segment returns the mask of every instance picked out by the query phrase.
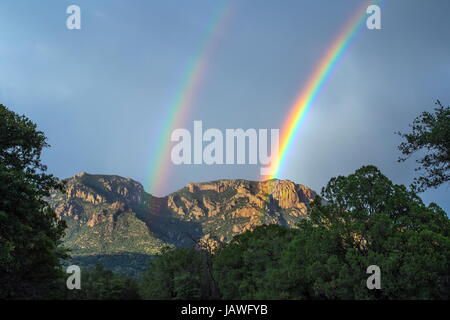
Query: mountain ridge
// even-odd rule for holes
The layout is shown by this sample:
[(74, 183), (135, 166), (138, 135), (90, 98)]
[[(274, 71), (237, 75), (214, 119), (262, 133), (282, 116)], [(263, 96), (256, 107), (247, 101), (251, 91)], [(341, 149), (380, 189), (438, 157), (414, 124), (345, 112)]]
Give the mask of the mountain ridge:
[(155, 255), (166, 247), (185, 247), (194, 246), (201, 241), (207, 241), (214, 247), (231, 240), (234, 236), (263, 224), (276, 224), (292, 227), (307, 215), (309, 204), (317, 194), (306, 186), (287, 180), (274, 179), (263, 181), (252, 181), (241, 179), (222, 179), (206, 182), (189, 183), (184, 187), (163, 197), (156, 197), (146, 192), (139, 182), (116, 175), (99, 175), (82, 172), (64, 180), (66, 187), (64, 192), (53, 192), (47, 200), (60, 219), (65, 220), (68, 227), (63, 244), (71, 250), (74, 257), (89, 256), (101, 256), (129, 254), (146, 255)]

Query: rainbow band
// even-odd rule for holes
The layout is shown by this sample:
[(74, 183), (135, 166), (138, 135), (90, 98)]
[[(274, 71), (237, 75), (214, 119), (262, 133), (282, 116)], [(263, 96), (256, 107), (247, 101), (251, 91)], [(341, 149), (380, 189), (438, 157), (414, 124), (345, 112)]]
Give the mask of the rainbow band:
[(219, 9), (208, 26), (206, 34), (197, 54), (192, 58), (184, 78), (172, 104), (166, 121), (158, 142), (155, 160), (152, 165), (149, 181), (149, 190), (152, 194), (159, 193), (163, 188), (169, 177), (168, 173), (170, 165), (170, 141), (171, 131), (185, 121), (186, 116), (191, 108), (200, 88), (207, 70), (212, 53), (214, 52), (221, 34), (231, 13), (230, 7), (225, 2)]
[(350, 44), (360, 26), (365, 22), (367, 8), (373, 0), (369, 0), (360, 7), (352, 17), (336, 38), (319, 63), (310, 77), (304, 88), (297, 97), (282, 127), (283, 129), (278, 157), (270, 166), (270, 172), (273, 172), (268, 178), (273, 179), (277, 177), (284, 166), (291, 146), (296, 137), (307, 112), (311, 106), (336, 64)]

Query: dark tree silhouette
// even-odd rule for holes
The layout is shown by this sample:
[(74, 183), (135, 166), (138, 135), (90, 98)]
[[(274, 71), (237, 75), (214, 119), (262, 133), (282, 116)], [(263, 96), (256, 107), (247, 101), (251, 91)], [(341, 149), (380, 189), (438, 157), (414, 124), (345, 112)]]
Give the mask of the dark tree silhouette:
[(399, 149), (403, 156), (399, 158), (399, 163), (407, 160), (410, 156), (419, 151), (424, 151), (427, 153), (423, 156), (415, 161), (419, 164), (415, 171), (424, 171), (424, 175), (418, 177), (414, 180), (413, 187), (418, 191), (423, 191), (428, 188), (435, 188), (450, 181), (450, 110), (449, 106), (444, 107), (439, 100), (436, 102), (437, 108), (434, 109), (434, 113), (424, 112), (416, 118), (410, 126), (412, 132), (405, 134), (398, 132), (398, 134), (406, 140), (399, 145)]
[(47, 167), (41, 163), (40, 155), (43, 149), (49, 146), (43, 133), (37, 130), (36, 125), (24, 116), (20, 116), (0, 104), (0, 284), (0, 298), (19, 299), (32, 299), (49, 298), (56, 288), (61, 288), (61, 283), (62, 270), (60, 266), (60, 260), (65, 257), (65, 250), (60, 247), (60, 240), (64, 232), (65, 224), (57, 219), (56, 215), (48, 206), (44, 199), (53, 188), (63, 188), (54, 176), (45, 173)]

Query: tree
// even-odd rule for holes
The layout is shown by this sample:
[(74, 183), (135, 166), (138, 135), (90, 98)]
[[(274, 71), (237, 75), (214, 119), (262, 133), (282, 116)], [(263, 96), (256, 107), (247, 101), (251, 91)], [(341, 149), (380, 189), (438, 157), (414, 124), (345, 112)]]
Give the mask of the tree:
[(204, 255), (200, 252), (192, 248), (183, 248), (179, 249), (167, 249), (160, 255), (153, 259), (143, 277), (141, 287), (141, 293), (144, 299), (184, 300), (187, 299), (207, 299), (210, 295), (209, 289), (211, 285), (205, 282), (209, 280), (205, 265)]
[(286, 297), (285, 293), (279, 284), (284, 283), (284, 277), (278, 274), (282, 267), (280, 259), (282, 253), (296, 234), (297, 230), (290, 229), (277, 225), (272, 224), (260, 226), (251, 231), (235, 236), (231, 242), (220, 250), (213, 259), (214, 263), (215, 277), (219, 284), (220, 291), (224, 299), (282, 299)]
[(70, 291), (66, 290), (66, 299), (85, 300), (136, 300), (140, 299), (138, 284), (134, 279), (106, 270), (102, 265), (98, 264), (93, 267), (86, 269), (81, 272), (81, 289)]
[[(425, 206), (417, 195), (402, 185), (395, 185), (375, 167), (367, 166), (346, 177), (332, 178), (312, 206), (309, 219), (303, 221), (299, 226), (300, 232), (283, 253), (281, 265), (286, 267), (279, 273), (287, 275), (289, 298), (356, 299), (431, 299), (448, 298), (450, 269), (450, 222), (444, 211), (435, 204)], [(372, 264), (381, 267), (382, 290), (367, 290), (366, 285), (366, 268)]]
[(423, 191), (428, 188), (435, 188), (450, 181), (450, 106), (444, 107), (439, 100), (436, 103), (437, 107), (434, 111), (434, 113), (424, 112), (413, 121), (411, 126), (412, 132), (407, 134), (397, 133), (402, 137), (407, 140), (399, 145), (399, 149), (404, 156), (399, 158), (400, 163), (405, 161), (413, 154), (421, 150), (427, 152), (422, 158), (415, 160), (419, 165), (415, 171), (425, 171), (424, 175), (414, 179), (414, 187), (419, 191)]
[(41, 163), (41, 153), (44, 148), (49, 146), (43, 133), (37, 130), (37, 126), (24, 116), (20, 116), (0, 104), (0, 284), (0, 297), (12, 299), (17, 298), (27, 299), (40, 298), (47, 298), (54, 288), (61, 284), (62, 271), (60, 265), (60, 260), (66, 257), (65, 250), (60, 247), (62, 237), (64, 233), (65, 224), (57, 219), (55, 214), (44, 200), (52, 189), (62, 189), (61, 185), (54, 176), (45, 173), (47, 167)]

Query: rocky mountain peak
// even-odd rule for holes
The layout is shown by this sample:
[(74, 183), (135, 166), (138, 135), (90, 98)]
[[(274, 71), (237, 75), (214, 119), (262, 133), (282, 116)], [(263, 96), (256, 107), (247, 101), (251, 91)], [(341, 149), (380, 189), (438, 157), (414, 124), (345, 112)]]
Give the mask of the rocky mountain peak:
[(194, 246), (202, 242), (215, 245), (231, 240), (234, 236), (263, 224), (278, 224), (293, 227), (307, 216), (309, 204), (315, 197), (315, 192), (305, 186), (286, 180), (249, 181), (240, 179), (230, 180), (219, 180), (208, 182), (190, 183), (183, 188), (164, 197), (158, 198), (146, 193), (142, 185), (134, 180), (113, 175), (97, 175), (83, 172), (64, 180), (66, 187), (65, 192), (54, 192), (48, 201), (60, 218), (65, 220), (68, 226), (65, 244), (77, 255), (113, 254), (122, 253), (153, 254), (159, 252), (163, 246)]
[(120, 201), (129, 204), (142, 202), (146, 194), (143, 187), (140, 183), (128, 178), (124, 178), (116, 175), (94, 175), (82, 172), (70, 178), (63, 180), (66, 184), (66, 194), (69, 199), (78, 198), (95, 205), (100, 203)]

